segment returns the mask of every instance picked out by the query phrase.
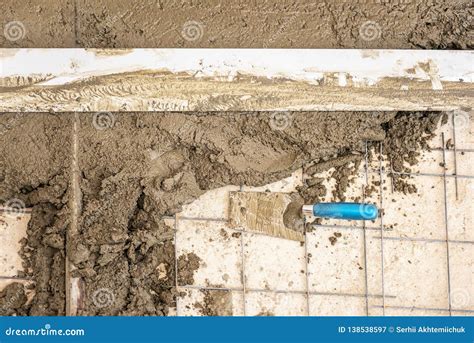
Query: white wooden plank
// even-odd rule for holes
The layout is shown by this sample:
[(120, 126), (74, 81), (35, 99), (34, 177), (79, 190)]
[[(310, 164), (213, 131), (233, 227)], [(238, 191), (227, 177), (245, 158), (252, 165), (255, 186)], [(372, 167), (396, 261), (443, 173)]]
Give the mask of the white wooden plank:
[(292, 110), (453, 110), (459, 108), (472, 108), (474, 72), (472, 51), (383, 50), (245, 49), (132, 49), (124, 50), (64, 49), (0, 49), (0, 111), (137, 111)]

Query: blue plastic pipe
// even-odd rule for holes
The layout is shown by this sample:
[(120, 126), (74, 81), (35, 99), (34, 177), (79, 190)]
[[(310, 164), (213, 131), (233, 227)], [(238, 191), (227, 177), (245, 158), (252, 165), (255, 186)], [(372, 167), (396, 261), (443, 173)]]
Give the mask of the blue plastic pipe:
[(355, 220), (373, 220), (377, 218), (378, 214), (378, 210), (376, 206), (372, 204), (354, 203), (343, 202), (339, 203), (320, 203), (312, 205), (307, 205), (303, 206), (303, 213), (312, 215), (317, 217), (328, 218), (340, 219)]

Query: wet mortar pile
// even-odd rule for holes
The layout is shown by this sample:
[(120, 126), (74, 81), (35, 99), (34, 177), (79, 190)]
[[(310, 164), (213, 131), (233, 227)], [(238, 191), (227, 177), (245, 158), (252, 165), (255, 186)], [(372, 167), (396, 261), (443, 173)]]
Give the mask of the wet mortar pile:
[[(25, 286), (15, 281), (0, 292), (0, 315), (63, 315), (66, 311), (66, 260), (73, 265), (72, 276), (80, 278), (84, 294), (78, 315), (170, 315), (176, 306), (176, 277), (179, 285), (193, 284), (193, 274), (200, 266), (200, 257), (192, 253), (175, 257), (174, 228), (167, 219), (180, 212), (181, 208), (209, 190), (228, 185), (261, 186), (284, 178), (303, 166), (309, 178), (294, 196), (295, 202), (311, 203), (323, 200), (345, 200), (344, 192), (350, 184), (358, 164), (363, 163), (366, 141), (383, 142), (387, 156), (391, 159), (395, 170), (402, 171), (416, 163), (421, 151), (428, 149), (427, 142), (443, 121), (443, 113), (383, 112), (290, 112), (285, 126), (276, 125), (271, 114), (266, 112), (178, 113), (112, 113), (95, 114), (5, 113), (0, 115), (0, 200), (18, 199), (32, 211), (21, 253), (25, 269), (17, 275), (34, 281), (34, 297), (27, 300)], [(195, 306), (204, 314), (215, 315), (232, 315), (227, 292), (204, 292), (204, 302)], [(336, 190), (329, 198), (320, 178), (310, 176), (335, 167), (332, 178), (336, 179)], [(405, 192), (416, 192), (416, 187), (409, 178), (396, 180), (395, 190)], [(103, 308), (97, 296), (103, 289), (112, 290), (114, 302)], [(72, 208), (73, 200), (78, 200), (77, 218)], [(78, 179), (79, 188), (74, 190), (74, 174)]]

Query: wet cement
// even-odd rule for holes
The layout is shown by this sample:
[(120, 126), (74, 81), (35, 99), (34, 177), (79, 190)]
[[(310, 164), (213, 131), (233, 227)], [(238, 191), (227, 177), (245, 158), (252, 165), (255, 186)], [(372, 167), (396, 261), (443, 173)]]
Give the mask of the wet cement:
[(230, 291), (222, 290), (213, 291), (209, 290), (203, 290), (202, 292), (204, 296), (202, 302), (198, 302), (193, 305), (198, 310), (201, 315), (206, 316), (233, 316), (232, 299), (232, 294)]
[[(22, 252), (25, 263), (24, 276), (35, 280), (36, 293), (31, 302), (23, 302), (22, 287), (16, 284), (0, 293), (0, 303), (13, 303), (7, 299), (13, 291), (20, 299), (2, 310), (7, 314), (56, 315), (65, 314), (65, 259), (67, 255), (75, 269), (71, 274), (81, 278), (81, 286), (85, 294), (80, 304), (79, 315), (168, 315), (176, 305), (174, 237), (174, 227), (166, 219), (208, 190), (227, 185), (261, 186), (284, 178), (303, 165), (309, 176), (334, 167), (338, 192), (332, 196), (342, 200), (344, 191), (350, 182), (354, 164), (362, 159), (366, 141), (383, 141), (389, 155), (405, 164), (416, 163), (417, 153), (427, 147), (426, 141), (440, 122), (441, 113), (325, 112), (290, 112), (291, 124), (283, 129), (276, 129), (270, 113), (224, 113), (103, 113), (99, 119), (96, 114), (0, 114), (0, 196), (3, 202), (13, 198), (19, 199), (33, 210)], [(178, 255), (178, 284), (183, 285), (193, 284), (193, 274), (200, 264), (199, 255)], [(321, 200), (326, 191), (318, 178), (309, 178), (296, 196), (309, 203)], [(73, 160), (79, 169), (79, 191), (80, 214), (77, 220), (77, 231), (72, 231), (74, 217), (68, 205), (72, 196)], [(202, 305), (202, 313), (217, 313), (212, 304), (213, 295), (205, 294), (206, 301)], [(73, 140), (78, 142), (77, 153), (73, 156)], [(222, 303), (224, 294), (215, 300)], [(75, 119), (78, 129), (73, 131)]]
[(45, 114), (26, 115), (20, 114), (0, 114), (0, 198), (3, 203), (11, 199), (19, 199), (28, 208), (32, 208), (31, 217), (27, 230), (28, 240), (22, 242), (24, 247), (21, 253), (24, 260), (24, 272), (19, 273), (20, 277), (28, 276), (36, 281), (36, 295), (28, 307), (27, 313), (31, 315), (61, 315), (65, 313), (65, 286), (64, 282), (65, 258), (64, 245), (66, 232), (69, 226), (70, 213), (68, 205), (70, 190), (69, 181), (71, 154), (71, 126), (70, 116), (61, 116)]
[(2, 32), (8, 23), (21, 22), (23, 26), (17, 26), (10, 39), (0, 34), (0, 47), (100, 47), (105, 48), (176, 47), (225, 48), (336, 48), (473, 49), (472, 18), (474, 6), (470, 0), (407, 0), (391, 0), (325, 1), (309, 2), (305, 0), (245, 0), (233, 1), (203, 0), (195, 1), (149, 0), (136, 1), (116, 0), (95, 1), (91, 0), (28, 0), (22, 1), (4, 0), (0, 17)]

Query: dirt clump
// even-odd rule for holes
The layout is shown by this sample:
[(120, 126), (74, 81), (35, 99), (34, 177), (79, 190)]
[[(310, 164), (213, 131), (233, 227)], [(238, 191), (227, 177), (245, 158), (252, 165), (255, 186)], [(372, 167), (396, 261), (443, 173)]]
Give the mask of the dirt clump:
[(409, 182), (410, 177), (407, 175), (401, 175), (397, 173), (410, 173), (412, 167), (417, 164), (422, 152), (431, 150), (428, 143), (435, 135), (435, 131), (441, 122), (446, 123), (447, 117), (445, 113), (422, 112), (412, 112), (410, 116), (406, 116), (400, 113), (391, 121), (384, 124), (384, 128), (386, 132), (386, 137), (383, 142), (383, 152), (387, 157), (391, 170), (396, 173), (390, 174), (393, 180), (393, 184), (394, 190), (406, 194), (417, 193), (416, 185)]
[(178, 281), (180, 285), (192, 285), (194, 282), (194, 276), (193, 278), (194, 271), (198, 269), (201, 263), (201, 258), (194, 253), (190, 253), (188, 254), (179, 256), (178, 261)]
[(25, 290), (24, 285), (18, 282), (13, 282), (6, 286), (4, 289), (0, 291), (0, 316), (17, 315), (25, 315), (27, 314), (24, 308), (27, 302), (27, 298)]
[(339, 240), (337, 239), (342, 237), (342, 234), (338, 232), (334, 232), (333, 235), (328, 238), (328, 239), (330, 242), (333, 247), (337, 242)]
[(283, 221), (284, 225), (288, 228), (296, 231), (303, 232), (304, 230), (304, 219), (302, 211), (302, 208), (306, 201), (297, 193), (291, 194), (292, 200), (288, 205), (283, 214)]
[(205, 316), (233, 316), (232, 299), (232, 293), (227, 290), (200, 290), (204, 294), (204, 298), (202, 302), (198, 302), (194, 304), (194, 307), (199, 310), (200, 313)]

